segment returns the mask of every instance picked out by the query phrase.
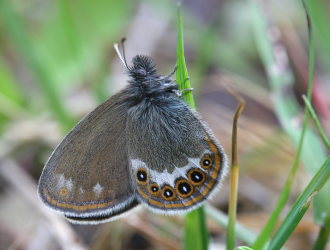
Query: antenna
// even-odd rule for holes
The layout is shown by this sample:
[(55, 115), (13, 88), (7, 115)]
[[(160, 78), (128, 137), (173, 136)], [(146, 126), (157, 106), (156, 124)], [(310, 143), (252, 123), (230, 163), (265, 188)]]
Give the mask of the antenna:
[(121, 43), (122, 51), (120, 51), (118, 43), (116, 43), (114, 44), (114, 48), (119, 58), (127, 69), (130, 70), (130, 68), (127, 63), (126, 58), (125, 52), (125, 48), (124, 44), (126, 40), (126, 38), (122, 38), (121, 41)]

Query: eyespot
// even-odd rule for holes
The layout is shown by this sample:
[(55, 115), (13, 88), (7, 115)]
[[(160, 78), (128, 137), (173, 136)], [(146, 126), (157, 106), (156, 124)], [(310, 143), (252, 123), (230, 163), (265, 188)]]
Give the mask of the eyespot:
[(155, 183), (152, 183), (149, 187), (151, 194), (155, 195), (159, 195), (158, 194), (160, 190), (159, 185)]
[(60, 191), (60, 195), (63, 196), (67, 196), (68, 194), (68, 189), (66, 188), (61, 188)]
[(176, 196), (175, 190), (171, 187), (169, 185), (165, 185), (162, 189), (161, 193), (163, 198), (167, 201), (173, 200)]
[(201, 165), (204, 169), (208, 169), (213, 165), (213, 161), (210, 154), (205, 154), (203, 158), (202, 158), (200, 163)]
[(148, 175), (146, 170), (144, 169), (139, 169), (136, 174), (137, 179), (140, 184), (145, 185), (147, 183), (148, 179)]
[(191, 169), (188, 173), (188, 177), (191, 182), (195, 185), (201, 185), (205, 182), (206, 178), (206, 174), (202, 170), (195, 168), (193, 169)]
[(188, 197), (189, 196), (193, 193), (194, 190), (193, 187), (187, 180), (183, 179), (180, 179), (176, 181), (176, 188), (175, 188), (180, 196), (184, 198)]

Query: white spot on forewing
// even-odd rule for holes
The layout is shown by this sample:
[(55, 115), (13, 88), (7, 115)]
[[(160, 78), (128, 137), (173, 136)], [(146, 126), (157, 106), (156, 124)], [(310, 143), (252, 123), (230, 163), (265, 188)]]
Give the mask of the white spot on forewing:
[(65, 186), (65, 178), (63, 174), (59, 175), (58, 176), (58, 183), (57, 184), (58, 188), (61, 188)]
[(98, 183), (93, 187), (93, 191), (97, 194), (95, 195), (100, 195), (100, 194), (104, 188)]
[(79, 190), (82, 195), (85, 191), (81, 186)]
[(57, 185), (57, 189), (60, 190), (63, 188), (65, 188), (69, 191), (68, 192), (72, 191), (72, 189), (74, 185), (74, 184), (71, 178), (67, 179), (66, 180), (63, 174), (58, 174), (60, 175), (57, 175), (58, 180)]
[(72, 190), (73, 184), (73, 182), (71, 178), (67, 180), (66, 183), (66, 187), (70, 190)]

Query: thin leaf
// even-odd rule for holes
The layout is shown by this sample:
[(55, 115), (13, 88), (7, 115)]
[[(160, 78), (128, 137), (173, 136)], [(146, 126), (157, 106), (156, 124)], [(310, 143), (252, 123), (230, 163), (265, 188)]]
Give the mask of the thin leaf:
[(299, 223), (302, 218), (305, 214), (309, 207), (314, 197), (322, 188), (328, 181), (330, 177), (330, 155), (313, 178), (300, 196), (299, 196), (294, 205), (286, 217), (278, 230), (275, 234), (272, 240), (268, 249), (271, 250), (280, 249), (284, 244), (290, 236)]
[[(236, 228), (235, 226), (236, 233), (238, 238), (248, 244), (252, 244), (256, 239), (257, 238), (257, 234), (250, 229), (246, 227), (238, 222), (236, 222)], [(211, 217), (214, 221), (220, 224), (223, 228), (227, 228), (229, 220), (228, 216), (221, 211), (218, 210), (210, 205), (206, 205), (206, 211), (207, 215)]]
[[(276, 112), (281, 122), (283, 128), (297, 147), (297, 153), (293, 164), (277, 204), (272, 214), (257, 240), (252, 247), (256, 249), (262, 249), (265, 245), (274, 230), (280, 215), (289, 197), (293, 181), (300, 162), (300, 157), (310, 171), (315, 173), (321, 164), (321, 161), (325, 159), (326, 155), (321, 142), (311, 129), (307, 128), (309, 117), (307, 110), (305, 112), (304, 124), (302, 129), (298, 128), (292, 124), (292, 118), (299, 116), (299, 106), (293, 95), (283, 95), (283, 89), (293, 89), (293, 84), (292, 73), (287, 65), (281, 65), (284, 63), (277, 59), (274, 49), (276, 41), (271, 41), (267, 35), (269, 31), (268, 23), (266, 17), (255, 0), (251, 0), (251, 6), (253, 11), (255, 36), (260, 55), (265, 66), (272, 90), (274, 98), (274, 103)], [(313, 40), (310, 41), (310, 74), (308, 94), (309, 98), (311, 97), (311, 92), (313, 84), (314, 68), (314, 47)], [(320, 206), (324, 208), (329, 208), (324, 200)], [(287, 69), (286, 70), (278, 71), (281, 68)], [(304, 141), (306, 142), (304, 146)]]
[(303, 99), (308, 110), (315, 124), (318, 129), (320, 135), (325, 145), (327, 146), (328, 150), (330, 150), (330, 142), (326, 135), (318, 118), (315, 111), (314, 110), (310, 102), (306, 97), (307, 96), (303, 95)]
[[(205, 213), (203, 206), (193, 211), (186, 215), (185, 222), (185, 236), (184, 249), (188, 250), (192, 249), (197, 250), (204, 250), (208, 249), (208, 233), (206, 225)], [(188, 72), (186, 66), (184, 54), (184, 42), (183, 37), (182, 16), (181, 9), (179, 6), (178, 13), (178, 17), (179, 21), (178, 26), (178, 48), (177, 54), (178, 58), (176, 76), (177, 83), (179, 84), (180, 90), (186, 89), (190, 89), (190, 82)], [(191, 107), (195, 108), (195, 103), (193, 97), (192, 91), (188, 91), (183, 94), (184, 99)]]
[[(184, 54), (184, 42), (183, 35), (182, 18), (181, 9), (179, 6), (178, 15), (179, 22), (178, 33), (178, 38), (177, 55), (178, 59), (177, 63), (176, 78), (178, 85), (179, 83), (180, 90), (188, 89), (192, 87), (191, 86), (188, 71), (186, 65)], [(184, 93), (183, 92), (183, 97), (186, 102), (192, 107), (195, 109), (195, 104), (192, 91), (188, 91)]]
[(64, 106), (60, 96), (50, 76), (43, 66), (40, 62), (35, 52), (31, 43), (30, 38), (28, 34), (25, 30), (22, 22), (18, 16), (15, 12), (11, 3), (11, 1), (5, 0), (0, 0), (0, 12), (3, 19), (6, 23), (7, 30), (9, 34), (25, 60), (26, 64), (30, 66), (30, 68), (38, 79), (37, 83), (38, 83), (40, 87), (45, 93), (54, 113), (56, 114), (59, 120), (61, 120), (66, 129), (70, 129), (73, 125), (73, 120), (67, 112)]
[(232, 161), (230, 181), (230, 195), (229, 206), (228, 210), (229, 216), (228, 230), (227, 239), (227, 250), (234, 250), (236, 243), (236, 238), (235, 234), (236, 230), (236, 224), (237, 202), (239, 176), (238, 153), (237, 148), (237, 125), (239, 117), (243, 110), (245, 106), (245, 102), (238, 94), (233, 91), (231, 92), (239, 102), (239, 104), (236, 110), (235, 115), (233, 120), (232, 137)]
[(321, 225), (319, 233), (314, 245), (313, 250), (321, 250), (326, 249), (326, 247), (329, 242), (330, 230), (326, 225), (329, 225), (330, 223), (330, 216), (329, 214), (325, 221), (325, 225)]

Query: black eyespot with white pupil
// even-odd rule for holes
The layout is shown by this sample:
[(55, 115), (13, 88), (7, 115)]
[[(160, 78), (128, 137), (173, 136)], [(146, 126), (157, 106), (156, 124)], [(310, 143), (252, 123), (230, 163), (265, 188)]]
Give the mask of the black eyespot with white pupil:
[(203, 184), (206, 180), (206, 173), (200, 169), (196, 168), (194, 168), (189, 171), (187, 175), (190, 181), (193, 185), (198, 185), (198, 186)]
[(203, 182), (204, 178), (203, 174), (201, 172), (197, 171), (193, 171), (191, 174), (191, 177), (192, 181), (196, 182), (194, 183), (199, 183)]
[(208, 166), (212, 165), (211, 164), (211, 161), (207, 159), (206, 158), (203, 162), (203, 165)]
[(213, 163), (213, 162), (212, 158), (210, 154), (205, 154), (203, 158), (202, 157), (200, 164), (201, 162), (201, 166), (205, 169), (210, 169), (212, 167)]
[(152, 186), (151, 188), (152, 192), (156, 193), (157, 191), (158, 193), (159, 189), (157, 186)]
[(179, 182), (178, 189), (178, 190), (181, 194), (186, 195), (190, 193), (191, 193), (192, 189), (192, 186), (187, 182), (181, 182), (180, 184)]
[(168, 188), (165, 188), (163, 192), (163, 193), (166, 198), (170, 198), (173, 197), (174, 194), (172, 190)]
[(142, 170), (138, 170), (137, 173), (137, 177), (138, 181), (143, 182), (143, 183), (147, 181), (148, 176), (146, 171), (141, 169)]

